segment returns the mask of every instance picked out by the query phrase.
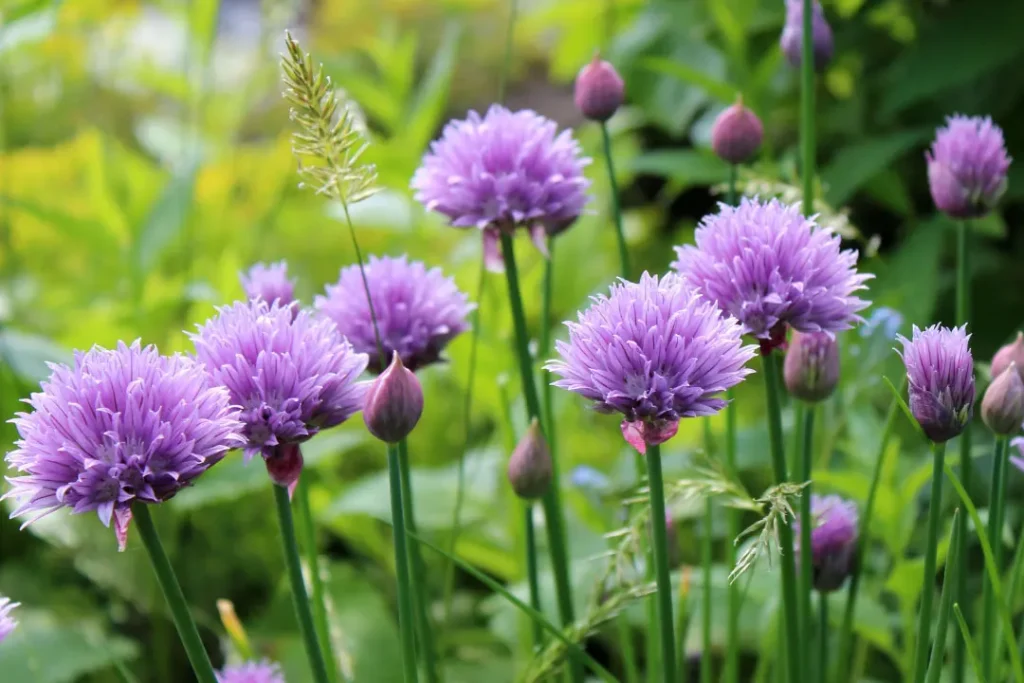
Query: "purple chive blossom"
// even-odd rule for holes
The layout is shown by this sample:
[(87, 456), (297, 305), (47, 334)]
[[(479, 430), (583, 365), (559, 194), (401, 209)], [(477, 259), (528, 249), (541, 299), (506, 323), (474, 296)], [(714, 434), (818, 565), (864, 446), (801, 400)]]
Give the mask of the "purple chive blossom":
[[(475, 306), (439, 268), (427, 268), (422, 262), (408, 260), (406, 256), (395, 258), (370, 256), (365, 270), (385, 356), (388, 360), (397, 351), (405, 366), (413, 371), (440, 360), (442, 351), (455, 337), (469, 329), (467, 317)], [(356, 351), (370, 356), (370, 368), (376, 373), (382, 370), (364, 285), (358, 264), (342, 269), (337, 283), (326, 287), (326, 296), (316, 296), (315, 306), (319, 312), (331, 318)]]
[[(791, 67), (798, 68), (802, 62), (803, 13), (803, 0), (786, 0), (786, 12), (784, 28), (780, 38), (780, 46)], [(813, 0), (812, 21), (812, 49), (816, 71), (822, 71), (832, 58), (834, 51), (834, 40), (832, 30), (826, 19), (819, 0)]]
[(225, 667), (217, 673), (217, 683), (285, 683), (285, 679), (279, 665), (265, 660), (256, 662), (252, 661), (238, 665)]
[(930, 190), (936, 206), (951, 217), (964, 219), (984, 216), (995, 206), (1007, 187), (1007, 174), (1011, 161), (1006, 151), (1002, 130), (987, 117), (970, 117), (956, 115), (947, 119), (947, 126), (938, 130), (935, 141), (926, 156)]
[(17, 626), (17, 621), (13, 619), (10, 615), (13, 610), (19, 606), (19, 603), (11, 602), (9, 598), (0, 596), (0, 643), (2, 643), (7, 637)]
[[(811, 495), (811, 512), (813, 523), (811, 534), (811, 562), (814, 588), (821, 592), (831, 592), (841, 588), (852, 568), (858, 537), (858, 512), (855, 504), (835, 495), (825, 496)], [(800, 537), (800, 525), (798, 519), (794, 524), (794, 534), (798, 542)], [(797, 555), (801, 550), (797, 547)]]
[(294, 301), (294, 280), (288, 278), (287, 266), (286, 262), (282, 261), (270, 265), (259, 263), (252, 266), (248, 272), (239, 274), (241, 283), (248, 299), (262, 299), (270, 303), (277, 302), (284, 307)]
[(583, 168), (591, 161), (581, 156), (581, 148), (568, 129), (558, 133), (554, 122), (530, 110), (513, 112), (494, 104), (483, 117), (472, 110), (466, 119), (447, 123), (440, 140), (434, 141), (410, 183), (416, 198), (426, 209), (446, 216), (454, 228), (478, 228), (484, 232), (485, 258), (489, 267), (500, 271), (499, 230), (512, 231), (519, 226), (528, 229), (537, 247), (545, 251), (546, 235), (557, 234), (571, 225), (582, 212), (589, 198), (586, 192), (589, 182), (583, 175)]
[(623, 413), (622, 432), (629, 443), (643, 453), (646, 445), (656, 445), (674, 436), (680, 418), (713, 415), (727, 404), (718, 394), (740, 382), (751, 371), (743, 366), (754, 356), (754, 347), (741, 345), (741, 327), (733, 318), (723, 317), (714, 305), (686, 286), (675, 273), (659, 278), (645, 273), (638, 284), (622, 281), (612, 286), (610, 296), (596, 295), (590, 308), (578, 314), (578, 323), (568, 322), (569, 342), (557, 341), (556, 349), (562, 359), (548, 362), (546, 368), (562, 378), (553, 384), (593, 400), (598, 411)]
[(696, 245), (676, 247), (678, 259), (671, 265), (683, 275), (685, 282), (739, 321), (744, 332), (758, 338), (766, 350), (783, 341), (786, 324), (801, 332), (835, 332), (849, 329), (861, 317), (856, 314), (870, 304), (854, 295), (871, 276), (856, 272), (857, 251), (840, 249), (840, 238), (803, 216), (798, 205), (787, 206), (774, 199), (766, 202), (755, 199), (744, 199), (738, 207), (720, 205), (719, 213), (705, 216), (696, 232)]
[(293, 319), (292, 309), (258, 300), (218, 308), (218, 314), (190, 335), (195, 345), (197, 356), (204, 364), (213, 381), (228, 388), (233, 402), (241, 407), (246, 458), (260, 453), (266, 459), (274, 457), (278, 446), (301, 443), (324, 429), (338, 425), (361, 409), (366, 386), (356, 381), (367, 365), (367, 355), (355, 352), (340, 334), (332, 321), (301, 310)]
[(914, 326), (911, 341), (902, 336), (896, 337), (903, 345), (902, 357), (907, 370), (909, 389), (909, 408), (928, 438), (937, 443), (945, 442), (960, 434), (972, 416), (975, 396), (975, 383), (973, 373), (973, 363), (966, 326), (950, 329), (935, 325), (922, 330)]
[(51, 376), (27, 402), (34, 412), (20, 413), (13, 421), (21, 435), (14, 450), (5, 457), (12, 468), (25, 474), (9, 479), (12, 489), (6, 494), (19, 502), (11, 517), (30, 515), (25, 525), (63, 506), (77, 513), (94, 511), (107, 527), (113, 518), (119, 544), (124, 546), (133, 503), (159, 503), (170, 498), (223, 457), (228, 450), (241, 445), (240, 423), (227, 390), (210, 384), (201, 366), (182, 356), (164, 357), (152, 346), (142, 347), (138, 341), (130, 346), (120, 343), (114, 351), (96, 347), (87, 352), (76, 352), (73, 367), (53, 363)]

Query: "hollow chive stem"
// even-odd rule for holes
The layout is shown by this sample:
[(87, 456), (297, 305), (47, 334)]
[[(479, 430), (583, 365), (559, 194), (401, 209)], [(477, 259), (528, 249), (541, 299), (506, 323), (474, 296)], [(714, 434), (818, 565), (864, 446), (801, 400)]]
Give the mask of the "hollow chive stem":
[(624, 233), (624, 228), (619, 195), (619, 191), (615, 174), (610, 135), (606, 123), (602, 121), (600, 125), (602, 133), (603, 148), (609, 179), (613, 216), (615, 225), (620, 264), (620, 270), (622, 277), (628, 279), (630, 272), (629, 256)]
[[(1002, 547), (1001, 537), (1005, 511), (1007, 454), (1008, 437), (998, 435), (995, 444), (989, 500), (990, 507), (987, 533), (997, 567), (1002, 567)], [(998, 619), (995, 607), (991, 581), (985, 580), (983, 588), (982, 657), (982, 672), (985, 680), (993, 680), (993, 667), (999, 645), (995, 639), (995, 626)]]
[(387, 448), (394, 549), (396, 564), (400, 639), (405, 683), (416, 683), (418, 679), (415, 645), (415, 622), (413, 600), (411, 589), (411, 575), (407, 550), (405, 516), (403, 510), (401, 472), (401, 453), (398, 444), (388, 444)]
[(930, 631), (932, 624), (933, 583), (936, 569), (936, 557), (941, 516), (943, 469), (945, 450), (945, 443), (935, 443), (933, 447), (933, 466), (929, 505), (929, 510), (926, 545), (924, 560), (924, 581), (918, 623), (912, 682), (920, 683), (924, 681), (930, 644)]
[[(811, 505), (811, 486), (812, 454), (815, 410), (813, 405), (806, 405), (803, 411), (802, 438), (800, 442), (798, 464), (799, 470), (798, 479), (801, 484), (806, 484), (805, 489), (801, 492), (799, 508), (800, 529), (799, 582), (802, 634), (809, 643), (813, 627), (812, 606), (812, 588), (811, 539), (813, 524)], [(805, 659), (804, 678), (806, 682), (812, 680), (811, 657)]]
[[(523, 510), (527, 564), (527, 572), (530, 606), (536, 611), (541, 612), (538, 563), (535, 525), (533, 516), (534, 512), (533, 503), (529, 501), (524, 501)], [(532, 634), (532, 641), (534, 648), (539, 648), (543, 642), (543, 630), (537, 622), (531, 620)]]
[[(957, 226), (956, 238), (955, 315), (957, 325), (968, 323), (971, 314), (969, 276), (970, 264), (969, 260), (968, 237), (969, 226), (967, 221), (960, 221)], [(971, 448), (971, 423), (969, 422), (960, 436), (959, 442), (960, 452), (960, 475), (964, 487), (970, 492), (972, 473)], [(954, 639), (953, 658), (953, 683), (963, 683), (965, 676), (966, 660), (965, 643), (964, 639)], [(967, 578), (966, 553), (961, 553), (957, 561), (957, 594), (962, 602), (967, 599)], [(967, 529), (967, 515), (962, 515), (959, 520), (960, 536), (966, 539)]]
[(657, 589), (657, 598), (663, 679), (665, 683), (677, 683), (675, 671), (675, 647), (672, 588), (668, 561), (666, 515), (660, 446), (648, 446), (646, 456), (652, 528), (652, 544), (655, 563), (655, 574)]
[(302, 537), (301, 545), (305, 555), (311, 579), (310, 584), (314, 621), (321, 648), (327, 662), (328, 675), (332, 683), (336, 683), (341, 679), (333, 649), (323, 581), (320, 574), (319, 554), (316, 542), (316, 536), (309, 497), (309, 475), (300, 479), (295, 491), (295, 497), (299, 521), (298, 527)]

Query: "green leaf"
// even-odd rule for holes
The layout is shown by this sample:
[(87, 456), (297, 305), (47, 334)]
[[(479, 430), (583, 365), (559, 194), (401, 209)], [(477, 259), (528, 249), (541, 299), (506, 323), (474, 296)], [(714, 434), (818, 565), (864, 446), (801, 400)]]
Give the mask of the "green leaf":
[(685, 187), (696, 185), (711, 185), (726, 181), (729, 173), (729, 165), (711, 153), (692, 149), (682, 149), (678, 150), (656, 150), (636, 157), (628, 164), (633, 173), (643, 173), (661, 176), (674, 181)]
[(981, 683), (986, 683), (981, 668), (976, 643), (970, 632), (962, 614), (959, 604), (954, 603), (953, 607), (953, 611), (956, 617), (960, 631), (965, 643), (967, 653), (977, 680)]
[(135, 266), (141, 272), (147, 272), (157, 263), (165, 248), (175, 239), (186, 224), (195, 185), (197, 166), (192, 162), (177, 173), (167, 182), (161, 195), (156, 201), (140, 230), (135, 248)]
[[(931, 319), (943, 284), (940, 267), (948, 222), (943, 216), (912, 224), (911, 230), (902, 243), (879, 270), (877, 279), (871, 283), (875, 306), (886, 306), (900, 311), (905, 320), (918, 321)], [(952, 280), (951, 272), (948, 276)]]
[(462, 24), (453, 22), (446, 26), (440, 41), (440, 46), (423, 77), (417, 90), (415, 100), (401, 132), (403, 137), (407, 141), (408, 149), (418, 154), (425, 148), (438, 128), (446, 109), (452, 78), (455, 72), (455, 65), (462, 34)]
[(947, 572), (943, 585), (933, 647), (927, 671), (926, 678), (927, 683), (938, 683), (943, 664), (944, 654), (947, 640), (946, 633), (959, 573), (957, 560), (960, 554), (962, 542), (960, 531), (960, 526), (957, 522), (960, 513), (958, 508), (953, 515), (950, 535), (948, 556), (946, 562), (951, 567), (951, 571)]
[(827, 186), (826, 198), (832, 204), (838, 206), (847, 203), (856, 191), (876, 175), (882, 172), (909, 149), (932, 135), (932, 129), (915, 129), (857, 142), (839, 150), (832, 158), (830, 162), (821, 172), (823, 183)]
[(42, 336), (22, 332), (9, 328), (0, 328), (0, 361), (9, 366), (17, 376), (26, 382), (37, 383), (47, 378), (50, 374), (47, 362), (69, 363), (73, 360), (71, 354), (65, 349)]
[(736, 99), (738, 92), (736, 87), (687, 64), (661, 57), (652, 57), (641, 60), (640, 65), (652, 71), (674, 77), (686, 83), (702, 89), (709, 95), (725, 104), (730, 104)]

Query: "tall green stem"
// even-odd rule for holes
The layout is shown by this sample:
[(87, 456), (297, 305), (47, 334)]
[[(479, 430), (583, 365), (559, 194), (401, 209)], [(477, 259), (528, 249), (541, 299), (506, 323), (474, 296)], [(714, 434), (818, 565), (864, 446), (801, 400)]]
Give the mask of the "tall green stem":
[(936, 567), (936, 559), (942, 504), (942, 490), (945, 443), (933, 444), (933, 467), (929, 506), (929, 511), (922, 594), (917, 633), (913, 681), (917, 683), (922, 683), (925, 677), (930, 641), (930, 630), (932, 623), (932, 608)]
[[(811, 481), (813, 438), (815, 407), (807, 404), (803, 411), (802, 438), (800, 443), (798, 463), (799, 471), (798, 478), (800, 483), (807, 485), (801, 494), (799, 507), (800, 529), (800, 545), (801, 551), (799, 555), (800, 582), (799, 591), (802, 632), (805, 642), (810, 642), (813, 627), (812, 594), (811, 535), (813, 524), (811, 505)], [(811, 657), (805, 657), (803, 677), (805, 681), (811, 681)]]
[[(540, 599), (538, 561), (535, 526), (533, 516), (533, 504), (529, 501), (524, 501), (523, 511), (527, 564), (527, 573), (529, 592), (530, 606), (538, 612), (542, 611)], [(539, 648), (543, 641), (543, 630), (537, 622), (531, 620), (533, 643), (534, 648)]]
[(132, 509), (133, 517), (140, 536), (149, 556), (160, 586), (168, 605), (174, 623), (193, 670), (199, 683), (218, 683), (212, 665), (204, 647), (198, 630), (192, 618), (186, 601), (173, 569), (161, 543), (148, 506), (144, 504), (135, 504)]
[[(569, 576), (568, 551), (561, 498), (561, 487), (557, 458), (552, 458), (552, 480), (551, 485), (543, 500), (559, 613), (563, 625), (568, 626), (574, 621), (571, 585)], [(512, 315), (520, 377), (529, 419), (540, 418), (540, 407), (529, 349), (529, 339), (521, 296), (513, 241), (511, 235), (502, 230), (500, 237), (510, 306)], [(575, 656), (570, 661), (570, 671), (574, 682), (582, 683), (583, 677), (582, 665)]]
[(731, 206), (736, 206), (738, 197), (737, 196), (737, 187), (738, 165), (732, 164), (730, 166), (727, 199), (727, 203)]
[(396, 564), (400, 635), (403, 657), (404, 683), (416, 683), (418, 679), (416, 661), (414, 612), (412, 592), (412, 582), (407, 549), (405, 516), (403, 509), (401, 466), (401, 451), (398, 444), (388, 444), (387, 448), (394, 549)]
[(289, 494), (286, 487), (273, 485), (274, 493), (281, 534), (284, 555), (288, 572), (294, 606), (309, 663), (316, 683), (330, 683), (325, 660), (319, 644), (302, 571)]
[[(551, 335), (550, 324), (553, 293), (554, 265), (555, 254), (554, 249), (556, 240), (553, 236), (548, 242), (548, 257), (545, 262), (545, 268), (544, 272), (538, 352), (538, 358), (543, 362), (549, 355), (551, 343)], [(553, 412), (551, 384), (549, 371), (542, 368), (540, 372), (544, 428), (549, 448), (553, 453), (557, 453), (557, 440)]]
[[(740, 605), (738, 587), (734, 582), (729, 582), (727, 589), (727, 623), (724, 679), (725, 683), (738, 683), (739, 671), (739, 653), (738, 630)], [(734, 392), (731, 388), (727, 392), (728, 405), (725, 411), (725, 451), (726, 467), (731, 477), (737, 477), (736, 454), (737, 447), (736, 438), (737, 419)], [(729, 506), (726, 511), (727, 519), (727, 538), (726, 549), (728, 565), (730, 572), (735, 565), (737, 557), (736, 547), (734, 542), (741, 532), (739, 511)], [(730, 169), (727, 200), (730, 206), (735, 206), (737, 201), (737, 183), (738, 165), (732, 164)]]
[(801, 78), (801, 119), (800, 134), (802, 165), (803, 211), (808, 216), (814, 214), (815, 140), (815, 62), (813, 48), (813, 0), (803, 0)]
[[(796, 568), (796, 564), (793, 559), (794, 547), (792, 527), (787, 523), (779, 525), (779, 537), (781, 556), (781, 577), (784, 613), (784, 633), (779, 636), (785, 640), (786, 664), (790, 683), (802, 683), (802, 664), (800, 653), (802, 642), (800, 638)], [(788, 482), (788, 476), (782, 430), (781, 408), (779, 395), (781, 388), (778, 366), (771, 355), (762, 355), (762, 366), (766, 395), (768, 428), (771, 454), (776, 483), (781, 484)]]
[(942, 670), (946, 643), (946, 635), (956, 589), (956, 576), (961, 544), (960, 530), (958, 525), (959, 509), (954, 511), (954, 523), (952, 528), (947, 556), (947, 571), (946, 578), (943, 583), (942, 593), (932, 652), (926, 676), (927, 683), (939, 683)]
[(711, 496), (706, 496), (705, 502), (703, 534), (701, 546), (702, 580), (702, 604), (701, 621), (702, 635), (701, 644), (702, 648), (700, 668), (701, 672), (701, 683), (712, 683), (713, 677), (713, 661), (711, 615), (713, 609), (712, 580), (713, 546), (712, 523), (713, 506)]
[(319, 568), (319, 556), (309, 496), (310, 479), (306, 476), (301, 478), (295, 490), (295, 498), (298, 509), (299, 527), (302, 538), (301, 546), (304, 551), (311, 579), (310, 583), (314, 621), (321, 648), (328, 663), (328, 673), (331, 683), (336, 683), (339, 679), (338, 659), (334, 654), (326, 603), (326, 598), (323, 582)]
[(612, 205), (612, 210), (615, 226), (620, 262), (620, 269), (622, 277), (629, 279), (630, 269), (628, 252), (625, 238), (619, 193), (614, 167), (611, 145), (611, 140), (606, 122), (601, 122), (601, 127), (605, 160), (609, 177)]
[[(969, 274), (970, 270), (968, 240), (968, 221), (960, 221), (957, 226), (956, 241), (956, 288), (955, 292), (956, 316), (956, 325), (968, 324), (971, 313)], [(969, 421), (959, 439), (961, 480), (966, 490), (970, 492), (972, 474), (971, 445), (971, 425)], [(966, 660), (965, 643), (963, 639), (954, 639), (953, 660), (953, 673), (954, 683), (963, 683), (965, 676)], [(958, 559), (957, 576), (957, 599), (966, 604), (968, 569), (966, 565), (966, 553), (961, 553)], [(967, 515), (962, 515), (959, 521), (961, 538), (967, 538)]]
[[(1008, 436), (997, 436), (993, 461), (989, 500), (988, 535), (997, 568), (1002, 566), (1003, 545), (1001, 539), (1005, 510), (1007, 452)], [(991, 582), (985, 579), (983, 590), (982, 653), (982, 669), (985, 680), (993, 680), (993, 663), (999, 648), (994, 636), (995, 626), (998, 617), (995, 607)]]
[(826, 593), (818, 593), (819, 611), (819, 631), (818, 635), (819, 641), (818, 666), (816, 680), (822, 683), (826, 680), (828, 669), (828, 632), (829, 628), (828, 621), (828, 597)]
[(661, 657), (664, 683), (677, 683), (675, 671), (675, 646), (672, 593), (672, 585), (669, 570), (665, 504), (660, 446), (648, 446), (646, 455), (652, 528), (652, 544), (654, 552), (658, 610), (661, 641)]

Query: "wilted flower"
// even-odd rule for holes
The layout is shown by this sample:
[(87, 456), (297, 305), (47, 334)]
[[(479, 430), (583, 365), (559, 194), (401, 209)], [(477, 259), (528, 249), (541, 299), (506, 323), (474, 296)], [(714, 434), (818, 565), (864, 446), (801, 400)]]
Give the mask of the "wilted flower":
[(1018, 332), (1015, 341), (1000, 348), (993, 357), (990, 367), (991, 377), (995, 378), (999, 376), (1012, 364), (1016, 364), (1018, 372), (1024, 372), (1024, 333)]
[(246, 458), (258, 453), (267, 458), (274, 456), (276, 447), (282, 444), (301, 443), (322, 430), (340, 424), (362, 408), (365, 386), (355, 381), (367, 365), (367, 355), (355, 352), (341, 336), (332, 321), (301, 311), (293, 319), (291, 309), (259, 300), (220, 307), (217, 314), (190, 336), (195, 344), (197, 356), (204, 364), (213, 381), (228, 388), (233, 402), (241, 407)]
[(553, 467), (549, 447), (540, 429), (538, 420), (534, 418), (526, 433), (521, 438), (508, 461), (507, 474), (510, 483), (517, 496), (524, 499), (535, 499), (544, 496), (550, 488), (553, 472)]
[(246, 662), (240, 665), (223, 667), (217, 674), (217, 683), (285, 683), (285, 679), (278, 664), (263, 660)]
[(833, 334), (825, 332), (802, 333), (798, 331), (793, 331), (784, 361), (783, 374), (786, 387), (790, 394), (804, 401), (815, 402), (821, 401), (831, 396), (838, 383), (840, 374), (840, 360), (838, 344)]
[(421, 417), (424, 405), (424, 398), (420, 383), (415, 374), (404, 366), (398, 352), (392, 352), (392, 361), (387, 370), (372, 382), (366, 394), (363, 416), (368, 430), (377, 438), (387, 443), (396, 443), (405, 438), (415, 427)]
[(987, 117), (970, 117), (956, 115), (947, 119), (947, 126), (938, 130), (935, 141), (926, 156), (930, 190), (936, 206), (951, 217), (964, 219), (984, 216), (995, 206), (1007, 187), (1007, 174), (1011, 161), (1006, 151), (1002, 130)]
[(1011, 363), (988, 387), (982, 399), (981, 412), (983, 421), (995, 434), (1008, 435), (1019, 432), (1024, 421), (1024, 382), (1015, 363)]
[(756, 152), (762, 143), (764, 131), (762, 123), (755, 113), (744, 106), (740, 97), (736, 103), (722, 111), (715, 120), (711, 133), (712, 148), (716, 155), (731, 164), (741, 164), (750, 159)]
[[(803, 9), (803, 0), (786, 0), (786, 14), (784, 27), (780, 39), (780, 46), (790, 65), (797, 69), (802, 63)], [(822, 71), (832, 58), (834, 50), (834, 40), (832, 30), (826, 19), (819, 0), (813, 0), (812, 21), (812, 40), (815, 70)]]
[(519, 227), (528, 229), (537, 247), (546, 251), (546, 234), (559, 232), (579, 216), (589, 199), (586, 193), (589, 182), (583, 175), (583, 167), (591, 161), (581, 156), (581, 150), (569, 129), (557, 134), (557, 124), (529, 110), (513, 112), (494, 104), (482, 118), (473, 110), (466, 119), (447, 123), (440, 140), (433, 142), (411, 182), (416, 198), (426, 209), (447, 216), (452, 227), (484, 230), (485, 259), (491, 269), (500, 269), (499, 230), (510, 232)]
[(721, 204), (719, 213), (705, 217), (695, 233), (696, 245), (676, 247), (678, 260), (672, 264), (689, 284), (741, 323), (744, 333), (749, 333), (770, 347), (783, 341), (786, 324), (801, 332), (835, 332), (845, 330), (861, 319), (857, 313), (870, 304), (854, 295), (871, 276), (856, 272), (857, 251), (840, 249), (840, 238), (821, 228), (802, 215), (798, 205), (786, 206), (775, 200), (744, 199), (737, 208)]
[[(811, 559), (813, 583), (814, 588), (822, 593), (839, 590), (851, 572), (858, 539), (858, 512), (855, 504), (835, 495), (825, 496), (811, 495), (811, 512), (813, 523), (811, 534)], [(798, 518), (794, 523), (794, 535), (798, 542), (800, 538), (800, 524)], [(798, 545), (795, 549), (798, 557), (800, 549)]]
[[(438, 268), (427, 269), (423, 263), (409, 260), (404, 256), (395, 258), (370, 256), (365, 271), (385, 357), (390, 359), (393, 352), (398, 352), (405, 366), (414, 371), (439, 360), (443, 350), (455, 337), (469, 329), (467, 317), (474, 307), (463, 292)], [(323, 314), (331, 318), (356, 351), (369, 355), (371, 371), (378, 372), (382, 370), (371, 316), (361, 272), (358, 264), (342, 269), (337, 284), (326, 286), (326, 296), (317, 296), (314, 305)]]
[(907, 369), (909, 389), (909, 408), (929, 439), (938, 443), (947, 441), (960, 434), (972, 416), (975, 393), (972, 356), (968, 345), (969, 337), (965, 326), (950, 329), (934, 325), (923, 330), (913, 326), (912, 341), (902, 336), (896, 337), (903, 345), (902, 357)]
[(0, 595), (0, 643), (2, 643), (6, 638), (17, 626), (17, 621), (13, 619), (10, 615), (13, 610), (19, 606), (19, 603), (11, 602), (9, 598)]
[(595, 54), (594, 59), (580, 71), (575, 82), (574, 99), (577, 109), (588, 119), (603, 122), (608, 120), (622, 104), (624, 99), (624, 81), (612, 65)]
[(717, 395), (740, 382), (751, 371), (743, 366), (754, 356), (754, 347), (741, 345), (741, 328), (734, 319), (722, 316), (714, 305), (689, 288), (673, 273), (660, 278), (645, 273), (638, 284), (622, 281), (612, 286), (610, 296), (593, 296), (593, 306), (578, 314), (578, 323), (568, 322), (569, 342), (557, 341), (556, 348), (562, 359), (548, 362), (545, 367), (562, 378), (553, 384), (596, 402), (596, 409), (602, 412), (621, 412), (624, 416), (622, 427), (624, 438), (641, 452), (674, 436), (681, 418), (713, 415), (727, 404)]
[(87, 352), (76, 352), (73, 367), (51, 364), (51, 375), (28, 401), (34, 410), (13, 419), (21, 437), (6, 458), (11, 467), (27, 475), (10, 478), (12, 489), (6, 494), (19, 502), (11, 517), (32, 514), (25, 525), (63, 506), (75, 513), (95, 511), (105, 526), (114, 520), (116, 534), (123, 549), (133, 503), (159, 503), (170, 498), (223, 457), (232, 448), (241, 445), (239, 421), (226, 389), (210, 385), (202, 367), (184, 356), (162, 357), (153, 346), (142, 347), (137, 340), (130, 347), (121, 342), (113, 351), (97, 347)]
[(294, 292), (294, 280), (288, 279), (287, 264), (284, 260), (270, 265), (262, 263), (255, 264), (245, 273), (240, 273), (239, 278), (248, 299), (262, 299), (269, 303), (278, 302), (281, 306), (285, 306), (295, 301)]

